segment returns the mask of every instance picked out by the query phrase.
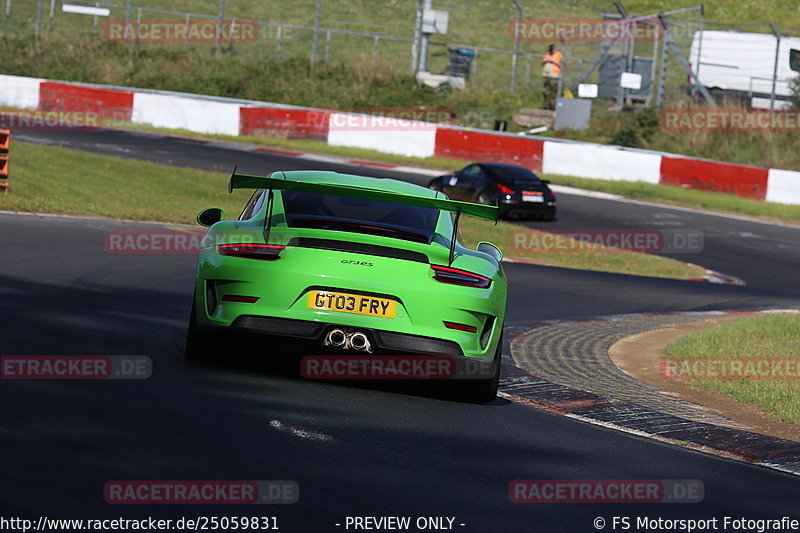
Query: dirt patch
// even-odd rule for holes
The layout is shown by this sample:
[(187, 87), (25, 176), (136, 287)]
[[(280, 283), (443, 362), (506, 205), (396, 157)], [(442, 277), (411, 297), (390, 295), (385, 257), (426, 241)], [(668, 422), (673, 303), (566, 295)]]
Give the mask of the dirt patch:
[(756, 406), (741, 402), (721, 392), (696, 387), (689, 382), (664, 379), (661, 374), (661, 361), (664, 349), (679, 337), (705, 327), (736, 318), (724, 318), (676, 325), (623, 338), (610, 347), (609, 354), (612, 361), (623, 371), (635, 378), (653, 385), (663, 390), (663, 394), (676, 396), (684, 400), (698, 404), (699, 408), (753, 427), (751, 431), (773, 436), (800, 441), (800, 426), (777, 420)]

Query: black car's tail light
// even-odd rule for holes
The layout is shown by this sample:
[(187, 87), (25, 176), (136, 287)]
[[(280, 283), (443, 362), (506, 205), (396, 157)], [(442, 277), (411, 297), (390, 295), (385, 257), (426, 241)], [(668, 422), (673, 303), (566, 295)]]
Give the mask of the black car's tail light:
[(513, 194), (514, 194), (514, 190), (511, 188), (497, 182), (497, 186), (501, 193), (508, 194), (508, 195)]
[(224, 244), (219, 246), (218, 250), (221, 255), (244, 258), (267, 260), (275, 260), (280, 259), (280, 253), (284, 250), (284, 246), (264, 244)]
[(480, 275), (450, 267), (431, 265), (431, 267), (434, 272), (433, 279), (440, 282), (445, 283), (470, 287), (483, 288), (488, 288), (491, 283), (491, 279)]

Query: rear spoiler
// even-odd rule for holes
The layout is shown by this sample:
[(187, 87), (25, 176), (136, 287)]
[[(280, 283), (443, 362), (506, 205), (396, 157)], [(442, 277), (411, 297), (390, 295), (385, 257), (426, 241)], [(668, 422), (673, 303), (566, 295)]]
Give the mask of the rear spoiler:
[(437, 198), (408, 195), (376, 189), (323, 183), (314, 183), (288, 179), (284, 177), (275, 177), (276, 173), (265, 176), (260, 176), (237, 174), (235, 168), (228, 183), (228, 191), (231, 192), (235, 189), (259, 189), (284, 190), (332, 195), (388, 202), (435, 209), (468, 215), (496, 222), (499, 217), (499, 207)]

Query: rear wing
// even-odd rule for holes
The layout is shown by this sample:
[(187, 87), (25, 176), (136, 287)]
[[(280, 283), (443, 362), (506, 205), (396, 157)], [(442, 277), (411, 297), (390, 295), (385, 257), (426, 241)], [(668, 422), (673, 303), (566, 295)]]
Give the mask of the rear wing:
[(228, 183), (228, 191), (231, 192), (235, 189), (260, 189), (283, 190), (324, 194), (380, 201), (435, 209), (468, 215), (496, 222), (499, 217), (499, 208), (495, 206), (484, 205), (438, 198), (425, 197), (391, 192), (377, 189), (331, 184), (306, 182), (274, 176), (277, 172), (266, 177), (253, 175), (237, 174), (235, 168)]

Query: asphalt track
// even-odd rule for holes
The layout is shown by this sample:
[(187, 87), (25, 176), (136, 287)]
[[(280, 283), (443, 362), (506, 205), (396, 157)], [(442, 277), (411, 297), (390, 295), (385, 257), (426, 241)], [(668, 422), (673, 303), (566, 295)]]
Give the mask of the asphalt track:
[[(104, 252), (104, 234), (110, 230), (150, 228), (129, 222), (0, 213), (0, 355), (147, 355), (153, 359), (153, 376), (146, 380), (73, 381), (0, 381), (0, 516), (67, 518), (239, 516), (278, 516), (281, 531), (343, 531), (346, 516), (451, 516), (459, 531), (595, 531), (594, 517), (603, 517), (611, 531), (612, 516), (680, 518), (776, 518), (797, 515), (800, 487), (798, 477), (587, 424), (500, 399), (491, 405), (462, 404), (420, 387), (365, 388), (303, 380), (282, 367), (243, 362), (227, 365), (187, 363), (181, 353), (194, 273), (193, 255), (117, 255)], [(655, 279), (514, 264), (506, 266), (511, 285), (508, 324), (622, 313), (727, 309), (743, 310), (800, 306), (798, 230), (683, 211), (560, 194), (560, 220), (549, 227), (596, 228), (683, 227), (705, 232), (705, 250), (682, 258), (747, 280), (745, 287)], [(35, 133), (43, 141), (88, 151), (227, 172), (235, 163), (246, 173), (295, 168), (322, 168), (394, 177), (392, 173), (262, 154), (216, 149), (194, 143), (121, 132)], [(105, 481), (138, 479), (297, 480), (301, 501), (289, 506), (117, 506), (104, 503), (102, 489)], [(700, 504), (514, 504), (508, 500), (507, 485), (514, 479), (700, 479), (706, 488)], [(425, 182), (421, 176), (397, 176)]]

